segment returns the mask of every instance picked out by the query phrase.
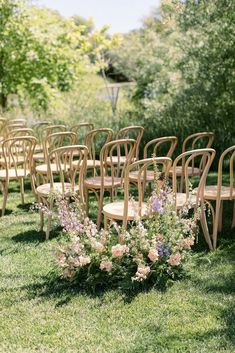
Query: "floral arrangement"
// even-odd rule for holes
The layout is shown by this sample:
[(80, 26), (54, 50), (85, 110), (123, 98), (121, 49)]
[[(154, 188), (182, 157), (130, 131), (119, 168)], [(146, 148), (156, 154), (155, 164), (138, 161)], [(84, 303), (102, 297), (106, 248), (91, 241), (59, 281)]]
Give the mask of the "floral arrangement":
[(130, 287), (142, 283), (154, 285), (169, 279), (179, 278), (183, 272), (183, 265), (187, 259), (190, 250), (194, 243), (197, 232), (197, 223), (199, 216), (199, 211), (194, 212), (193, 216), (189, 217), (189, 207), (185, 207), (181, 212), (177, 213), (167, 191), (161, 189), (154, 191), (148, 201), (147, 214), (143, 219), (136, 218), (125, 231), (116, 223), (112, 223), (108, 232), (103, 230), (98, 231), (96, 225), (84, 215), (79, 204), (76, 200), (72, 204), (65, 200), (61, 200), (57, 203), (60, 223), (64, 230), (69, 236), (69, 241), (59, 246), (56, 250), (56, 260), (62, 271), (62, 276), (70, 280), (77, 279), (87, 286), (104, 286), (109, 284)]

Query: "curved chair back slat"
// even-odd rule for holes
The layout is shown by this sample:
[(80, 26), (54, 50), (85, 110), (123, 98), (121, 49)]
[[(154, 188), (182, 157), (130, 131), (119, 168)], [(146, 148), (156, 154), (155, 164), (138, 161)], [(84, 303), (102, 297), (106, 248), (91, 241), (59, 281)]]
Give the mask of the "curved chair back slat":
[[(173, 152), (174, 152), (177, 145), (178, 140), (176, 136), (165, 136), (167, 137), (162, 137), (154, 139), (150, 141), (145, 145), (144, 150), (144, 159), (153, 156), (157, 157), (158, 156), (166, 156), (170, 158), (172, 158)], [(164, 150), (164, 155), (160, 153), (159, 152), (159, 148)]]
[(141, 126), (129, 126), (119, 130), (116, 137), (118, 139), (123, 139), (127, 138), (131, 139), (135, 139), (137, 143), (136, 146), (136, 159), (140, 158), (139, 157), (139, 148), (142, 137), (144, 132), (144, 128)]

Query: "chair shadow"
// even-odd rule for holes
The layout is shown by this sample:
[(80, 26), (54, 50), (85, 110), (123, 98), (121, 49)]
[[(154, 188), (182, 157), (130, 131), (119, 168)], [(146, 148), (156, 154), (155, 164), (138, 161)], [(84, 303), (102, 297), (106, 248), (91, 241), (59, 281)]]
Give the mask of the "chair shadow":
[(21, 204), (17, 205), (17, 208), (22, 210), (29, 211), (30, 211), (31, 207), (32, 207), (32, 203), (23, 203), (25, 204)]
[(12, 214), (13, 212), (13, 210), (9, 209), (5, 209), (5, 211), (4, 216), (2, 214), (2, 210), (0, 210), (0, 217), (2, 217), (7, 216)]
[[(12, 237), (12, 240), (16, 242), (16, 243), (20, 242), (25, 243), (41, 243), (45, 241), (45, 232), (43, 231), (33, 230), (29, 230), (27, 231), (21, 232)], [(57, 237), (58, 237), (61, 232), (61, 229), (58, 229), (51, 231), (49, 240), (46, 241), (49, 241)]]

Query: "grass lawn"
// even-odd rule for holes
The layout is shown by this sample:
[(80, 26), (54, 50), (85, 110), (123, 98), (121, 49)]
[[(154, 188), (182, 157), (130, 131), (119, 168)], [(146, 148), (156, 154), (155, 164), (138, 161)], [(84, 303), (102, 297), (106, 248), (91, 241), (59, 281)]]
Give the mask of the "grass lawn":
[[(29, 204), (33, 199), (30, 192), (26, 189), (26, 206), (20, 206), (20, 194), (16, 184), (10, 190), (6, 216), (0, 218), (0, 352), (8, 353), (55, 352), (86, 352), (119, 353), (166, 352), (199, 353), (235, 352), (235, 232), (229, 229), (232, 216), (232, 204), (226, 204), (224, 218), (225, 223), (223, 235), (219, 237), (219, 249), (214, 252), (208, 252), (201, 236), (188, 266), (188, 276), (183, 280), (176, 282), (164, 290), (153, 290), (135, 294), (111, 290), (94, 295), (79, 291), (62, 280), (54, 280), (57, 274), (53, 260), (53, 248), (60, 240), (63, 235), (58, 231), (53, 232), (50, 241), (44, 242), (44, 234), (39, 232), (39, 214), (29, 212)], [(212, 174), (211, 179), (216, 177)]]

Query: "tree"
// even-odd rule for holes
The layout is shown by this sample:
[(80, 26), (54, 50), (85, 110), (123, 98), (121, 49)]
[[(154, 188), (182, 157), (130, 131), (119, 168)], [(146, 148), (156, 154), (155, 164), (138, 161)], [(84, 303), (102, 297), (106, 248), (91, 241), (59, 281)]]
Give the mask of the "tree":
[(219, 155), (226, 147), (235, 143), (235, 74), (235, 4), (234, 0), (190, 0), (184, 1), (162, 0), (161, 7), (161, 17), (154, 15), (146, 20), (141, 29), (136, 35), (131, 33), (123, 39), (122, 50), (115, 51), (114, 61), (117, 65), (118, 69), (126, 72), (138, 82), (134, 98), (139, 118), (146, 127), (145, 136), (148, 140), (157, 136), (169, 134), (176, 134), (181, 141), (189, 134), (197, 131), (208, 130), (214, 131), (216, 136), (214, 145)]
[[(101, 31), (93, 32), (91, 27), (86, 31), (84, 30), (86, 23), (79, 25), (76, 18), (65, 19), (58, 13), (54, 11), (29, 4), (26, 0), (0, 0), (0, 36), (1, 40), (0, 53), (0, 106), (6, 110), (9, 94), (16, 94), (23, 105), (27, 101), (34, 109), (41, 110), (47, 110), (51, 98), (59, 91), (69, 91), (73, 86), (74, 82), (78, 79), (81, 74), (89, 68), (94, 71), (95, 65), (101, 63), (101, 57), (97, 55), (103, 50), (104, 44), (108, 46), (111, 45), (112, 40), (104, 39), (105, 33)], [(94, 59), (91, 66), (89, 58), (92, 52)]]

